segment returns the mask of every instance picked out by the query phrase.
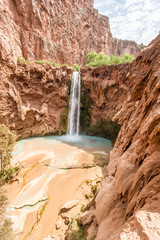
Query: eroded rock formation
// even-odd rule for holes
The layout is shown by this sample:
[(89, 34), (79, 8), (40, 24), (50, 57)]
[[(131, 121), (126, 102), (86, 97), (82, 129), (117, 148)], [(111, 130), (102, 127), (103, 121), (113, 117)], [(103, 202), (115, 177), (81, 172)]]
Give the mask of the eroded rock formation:
[(115, 38), (113, 38), (113, 47), (112, 51), (114, 55), (118, 55), (117, 54), (121, 56), (121, 55), (126, 54), (132, 54), (136, 57), (140, 54), (143, 49), (144, 51), (145, 46), (142, 44), (138, 44), (140, 45), (136, 44), (136, 42), (135, 41), (123, 40)]
[(91, 98), (93, 103), (91, 107), (91, 113), (92, 123), (94, 124), (100, 120), (105, 119), (110, 119), (121, 109), (123, 105), (125, 100), (130, 97), (131, 90), (133, 82), (129, 80), (128, 75), (127, 75), (131, 68), (132, 68), (132, 64), (128, 63), (127, 64), (123, 64), (107, 66), (102, 67), (98, 68), (85, 68), (81, 69), (81, 75), (83, 84), (82, 85), (82, 95), (84, 90), (88, 92)]
[(130, 97), (125, 101), (121, 110), (115, 115), (114, 120), (118, 119), (119, 123), (122, 124), (114, 149), (111, 153), (111, 157), (108, 169), (108, 177), (104, 180), (95, 200), (95, 207), (94, 211), (96, 219), (91, 228), (93, 234), (93, 227), (96, 232), (96, 239), (100, 240), (104, 239), (111, 240), (119, 239), (124, 240), (134, 239), (149, 240), (155, 240), (160, 239), (160, 195), (159, 191), (160, 183), (160, 34), (134, 62), (130, 70), (127, 75), (129, 81), (133, 83)]
[[(1, 86), (0, 103), (0, 123), (5, 123), (12, 129), (16, 131), (19, 137), (26, 137), (47, 134), (64, 134), (66, 129), (69, 101), (69, 91), (73, 69), (64, 67), (54, 67), (49, 65), (29, 64), (20, 64), (14, 69), (4, 66), (0, 68), (1, 77), (0, 88)], [(87, 92), (89, 97), (92, 101), (91, 108), (91, 122), (93, 125), (102, 120), (106, 120), (110, 119), (122, 108), (123, 104), (130, 96), (132, 85), (132, 81), (129, 81), (127, 75), (133, 64), (127, 64), (107, 66), (99, 68), (85, 68), (81, 69), (82, 83), (82, 95), (83, 91)], [(86, 108), (89, 108), (87, 96), (83, 96), (86, 103)], [(81, 107), (81, 115), (83, 114), (83, 110)]]
[(19, 137), (25, 137), (37, 135), (41, 135), (49, 133), (58, 133), (61, 129), (60, 124), (61, 120), (60, 118), (61, 114), (64, 115), (65, 107), (68, 106), (68, 84), (70, 80), (71, 76), (73, 70), (68, 68), (63, 67), (59, 68), (55, 68), (49, 65), (42, 66), (37, 64), (31, 65), (20, 64), (15, 70), (11, 69), (7, 67), (1, 67), (0, 71), (1, 73), (1, 78), (0, 87), (1, 91), (0, 98), (0, 122), (5, 124), (16, 131)]
[(107, 54), (127, 52), (137, 55), (143, 48), (142, 46), (138, 46), (134, 43), (130, 42), (126, 45), (121, 40), (121, 44), (114, 41), (111, 33), (108, 18), (99, 14), (98, 11), (93, 8), (93, 0), (61, 0), (57, 1), (51, 0), (2, 0), (0, 7), (0, 26), (1, 24), (0, 32), (0, 61), (10, 66), (16, 65), (18, 56), (22, 56), (31, 61), (37, 59), (44, 59), (63, 64), (63, 63), (72, 65), (76, 63), (84, 64), (87, 53), (91, 51), (99, 52), (103, 52)]

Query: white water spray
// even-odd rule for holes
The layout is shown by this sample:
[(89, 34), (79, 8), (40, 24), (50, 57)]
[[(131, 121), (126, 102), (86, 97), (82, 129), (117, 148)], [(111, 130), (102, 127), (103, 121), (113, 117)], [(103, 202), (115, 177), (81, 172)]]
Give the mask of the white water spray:
[(81, 82), (80, 73), (78, 72), (73, 72), (72, 80), (71, 85), (70, 101), (69, 106), (69, 114), (68, 118), (67, 133), (69, 135), (79, 135), (79, 131), (80, 113), (80, 100)]

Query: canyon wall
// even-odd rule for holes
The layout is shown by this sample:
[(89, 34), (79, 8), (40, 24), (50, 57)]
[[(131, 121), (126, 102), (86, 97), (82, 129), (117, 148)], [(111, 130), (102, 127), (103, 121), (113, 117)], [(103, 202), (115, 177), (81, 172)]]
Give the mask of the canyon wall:
[(124, 54), (133, 54), (136, 58), (141, 52), (141, 51), (145, 49), (145, 46), (142, 44), (137, 44), (135, 41), (123, 40), (115, 38), (114, 37), (112, 41), (113, 43), (112, 51), (113, 55), (118, 55), (122, 56)]
[(1, 91), (0, 94), (0, 123), (4, 123), (8, 126), (13, 130), (15, 130), (20, 138), (24, 138), (30, 136), (41, 135), (49, 133), (56, 133), (58, 134), (61, 129), (60, 123), (61, 121), (61, 114), (64, 115), (65, 111), (65, 107), (68, 106), (68, 83), (70, 82), (71, 76), (73, 70), (68, 68), (63, 67), (59, 68), (55, 68), (49, 65), (42, 66), (37, 64), (31, 65), (20, 64), (15, 70), (2, 66), (0, 68), (1, 77), (0, 86)]
[[(69, 92), (71, 81), (72, 69), (65, 67), (54, 67), (50, 65), (30, 64), (24, 64), (22, 63), (17, 65), (14, 69), (1, 65), (0, 68), (0, 87), (1, 91), (0, 96), (0, 123), (4, 123), (17, 132), (18, 136), (22, 138), (31, 136), (47, 134), (64, 134), (66, 129), (69, 100)], [(82, 96), (84, 91), (88, 93), (89, 98), (92, 102), (90, 110), (92, 124), (96, 124), (99, 120), (110, 119), (122, 108), (124, 101), (130, 97), (132, 82), (128, 80), (127, 74), (132, 66), (130, 63), (117, 65), (107, 66), (99, 68), (85, 68), (81, 69), (82, 83)], [(89, 109), (87, 99), (84, 95), (84, 100), (86, 103), (86, 108)], [(81, 107), (81, 115), (83, 112), (83, 107)], [(83, 121), (81, 125), (85, 125)]]
[(133, 85), (130, 96), (124, 103), (122, 109), (114, 116), (114, 120), (118, 119), (119, 122), (122, 126), (120, 131), (110, 158), (110, 162), (108, 166), (108, 177), (103, 181), (94, 203), (95, 207), (92, 211), (95, 215), (95, 220), (89, 231), (91, 235), (96, 234), (96, 240), (100, 240), (104, 239), (111, 240), (119, 239), (124, 240), (136, 239), (147, 240), (156, 240), (160, 239), (160, 194), (159, 190), (160, 182), (160, 34), (156, 39), (152, 41), (145, 51), (143, 51), (133, 63), (132, 67), (127, 75), (128, 81), (132, 82)]
[(58, 63), (63, 64), (63, 63), (73, 65), (74, 63), (78, 63), (84, 65), (85, 61), (85, 57), (89, 51), (102, 52), (109, 54), (122, 54), (123, 52), (132, 53), (136, 56), (145, 46), (139, 46), (135, 43), (128, 41), (126, 45), (124, 41), (117, 42), (112, 37), (108, 18), (99, 14), (98, 11), (93, 8), (93, 0), (60, 0), (55, 2), (54, 0), (2, 0), (0, 7), (0, 62), (12, 66), (16, 65), (18, 56), (22, 56), (30, 61), (45, 59)]

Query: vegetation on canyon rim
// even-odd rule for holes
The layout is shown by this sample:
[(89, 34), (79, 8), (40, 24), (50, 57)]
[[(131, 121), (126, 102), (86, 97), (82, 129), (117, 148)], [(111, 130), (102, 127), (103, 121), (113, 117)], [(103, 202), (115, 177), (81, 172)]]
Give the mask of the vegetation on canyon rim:
[[(131, 54), (124, 54), (120, 57), (119, 55), (113, 55), (109, 56), (104, 54), (103, 52), (99, 53), (98, 54), (94, 52), (91, 52), (87, 54), (86, 58), (86, 62), (85, 67), (96, 67), (108, 65), (125, 63), (130, 62), (131, 62), (134, 60), (134, 56)], [(75, 71), (79, 71), (80, 69), (80, 68), (79, 64), (75, 64), (72, 66), (67, 65), (69, 64), (58, 64), (54, 62), (42, 59), (40, 60), (36, 60), (35, 63), (43, 65), (44, 64), (48, 64), (52, 66), (59, 67), (65, 66), (71, 68)], [(27, 64), (31, 63), (23, 57), (18, 57), (18, 62), (22, 63)]]
[(134, 56), (130, 54), (123, 54), (122, 57), (121, 57), (117, 55), (116, 56), (112, 55), (110, 57), (101, 52), (102, 53), (97, 54), (93, 52), (89, 52), (91, 53), (88, 53), (86, 57), (87, 59), (87, 61), (85, 67), (89, 67), (90, 66), (95, 67), (108, 65), (124, 63), (128, 62), (132, 62), (134, 60)]

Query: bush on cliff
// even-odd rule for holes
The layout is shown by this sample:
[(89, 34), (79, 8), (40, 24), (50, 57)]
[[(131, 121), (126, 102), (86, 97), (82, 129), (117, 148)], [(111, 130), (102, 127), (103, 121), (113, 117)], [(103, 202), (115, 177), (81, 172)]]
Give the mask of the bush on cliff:
[(19, 58), (18, 56), (18, 62), (20, 63), (29, 64), (29, 61), (24, 58), (25, 57), (20, 56)]
[(73, 67), (74, 72), (75, 71), (79, 71), (80, 70), (80, 66), (78, 64), (74, 64)]
[(12, 152), (14, 145), (16, 141), (16, 135), (14, 132), (10, 131), (10, 129), (3, 124), (1, 124), (0, 127), (0, 185), (1, 185), (8, 181), (12, 178), (18, 173), (19, 169), (19, 167), (16, 167), (14, 168), (10, 166), (10, 160), (12, 156)]
[(108, 65), (124, 63), (128, 62), (132, 62), (134, 60), (134, 56), (130, 54), (123, 54), (122, 57), (118, 56), (111, 55), (110, 58), (108, 55), (104, 55), (104, 53), (101, 53), (97, 54), (93, 52), (91, 52), (87, 54), (86, 59), (87, 59), (85, 67), (89, 67), (90, 66), (95, 67)]
[(2, 191), (1, 189), (0, 191), (0, 214), (1, 212), (0, 217), (0, 239), (3, 240), (13, 240), (14, 238), (14, 236), (12, 228), (12, 223), (10, 219), (6, 219), (4, 218), (5, 210), (7, 202), (7, 198), (6, 197)]

